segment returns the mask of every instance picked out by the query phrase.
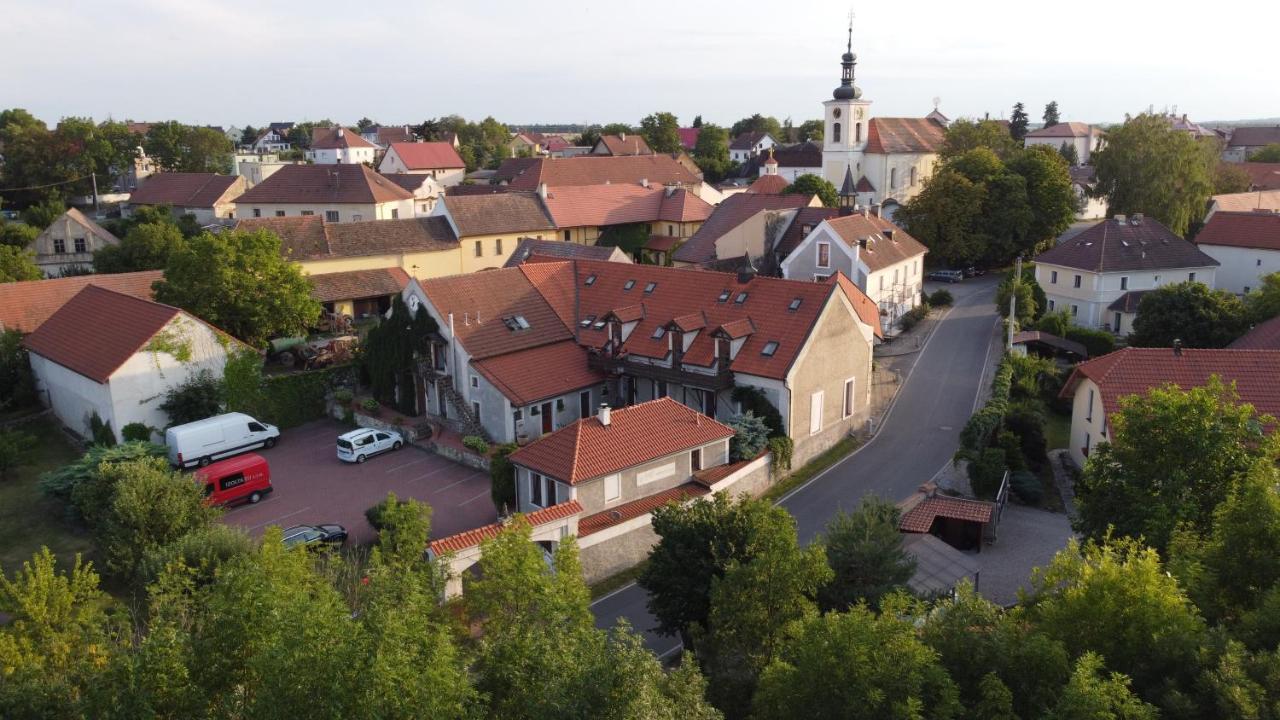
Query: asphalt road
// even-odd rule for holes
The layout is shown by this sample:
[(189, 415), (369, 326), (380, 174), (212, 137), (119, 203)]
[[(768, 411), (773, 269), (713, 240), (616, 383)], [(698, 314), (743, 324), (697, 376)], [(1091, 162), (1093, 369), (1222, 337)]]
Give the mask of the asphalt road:
[[(995, 361), (990, 350), (996, 316), (993, 298), (997, 278), (990, 276), (947, 286), (955, 298), (954, 306), (936, 328), (919, 354), (878, 434), (856, 452), (783, 498), (780, 503), (794, 515), (801, 541), (808, 544), (838, 511), (854, 509), (863, 497), (873, 493), (897, 503), (935, 475), (954, 456), (960, 430), (974, 410), (986, 363)], [(643, 634), (649, 648), (662, 657), (680, 648), (678, 639), (659, 636), (649, 631), (655, 622), (645, 607), (646, 593), (633, 583), (592, 603), (598, 627), (610, 628), (621, 618)]]

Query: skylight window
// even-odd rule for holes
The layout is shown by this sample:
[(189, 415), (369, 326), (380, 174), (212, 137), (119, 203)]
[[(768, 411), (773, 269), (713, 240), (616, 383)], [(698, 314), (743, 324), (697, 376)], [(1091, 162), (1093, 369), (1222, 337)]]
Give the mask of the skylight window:
[(654, 339), (659, 339), (664, 336), (666, 332), (666, 327), (659, 325), (661, 326), (656, 327), (651, 336)]
[(519, 315), (509, 316), (503, 318), (503, 322), (509, 330), (515, 331), (528, 330), (531, 326), (523, 316)]
[(776, 341), (770, 341), (766, 343), (761, 352), (762, 356), (770, 357), (774, 355), (779, 347), (779, 343)]
[(731, 294), (731, 290), (725, 289), (720, 294), (717, 299), (717, 302), (722, 303), (727, 302)]
[(586, 277), (584, 281), (584, 286), (592, 286), (596, 280), (597, 276), (595, 274), (591, 274)]
[(652, 294), (656, 288), (657, 282), (650, 282), (645, 285), (643, 292), (646, 294)]
[(742, 291), (734, 298), (734, 303), (740, 305), (744, 303), (747, 299), (748, 295), (748, 291)]
[(594, 323), (593, 328), (597, 330), (601, 330), (605, 327), (607, 323), (604, 319), (599, 319)]
[(636, 282), (634, 279), (628, 279), (624, 285), (623, 290), (625, 291), (629, 291), (635, 286)]
[(580, 321), (579, 325), (584, 328), (590, 327), (594, 321), (596, 316), (594, 315), (587, 315), (584, 319)]
[(802, 303), (802, 298), (796, 297), (798, 298), (793, 298), (788, 307), (788, 312), (794, 312), (798, 310)]

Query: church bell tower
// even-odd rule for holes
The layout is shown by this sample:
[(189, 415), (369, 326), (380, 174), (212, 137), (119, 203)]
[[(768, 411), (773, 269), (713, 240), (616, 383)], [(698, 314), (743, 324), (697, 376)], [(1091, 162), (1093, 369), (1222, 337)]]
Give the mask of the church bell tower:
[(855, 178), (860, 178), (865, 172), (863, 153), (866, 147), (870, 118), (870, 101), (862, 98), (862, 91), (854, 83), (854, 73), (857, 57), (852, 51), (852, 22), (850, 22), (847, 48), (842, 57), (841, 85), (833, 91), (831, 99), (824, 102), (823, 177), (839, 187), (847, 172), (851, 172)]

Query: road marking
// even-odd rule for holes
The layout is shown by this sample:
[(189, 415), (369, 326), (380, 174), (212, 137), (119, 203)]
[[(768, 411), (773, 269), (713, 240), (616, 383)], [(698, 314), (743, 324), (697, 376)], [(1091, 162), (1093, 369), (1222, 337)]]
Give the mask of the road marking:
[(480, 473), (472, 473), (450, 484), (432, 491), (433, 493), (438, 493), (451, 488), (468, 481), (480, 475)]
[(250, 530), (254, 530), (273, 524), (277, 524), (278, 522), (311, 509), (311, 507), (309, 506), (290, 513), (274, 518), (254, 526), (247, 528)]
[(399, 465), (389, 469), (384, 472), (390, 473), (403, 468), (408, 467), (425, 462), (430, 458), (428, 457), (423, 457), (423, 458)]
[(489, 490), (483, 492), (461, 503), (459, 503), (459, 507), (464, 506), (481, 498), (490, 497), (491, 493)]
[(453, 468), (453, 464), (450, 464), (426, 473), (421, 475), (411, 479), (413, 480), (422, 480), (435, 474), (449, 470)]

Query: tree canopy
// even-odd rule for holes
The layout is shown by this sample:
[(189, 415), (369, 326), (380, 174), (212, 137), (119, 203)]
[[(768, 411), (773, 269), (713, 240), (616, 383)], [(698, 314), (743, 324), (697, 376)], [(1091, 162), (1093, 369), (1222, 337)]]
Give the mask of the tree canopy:
[(765, 132), (769, 134), (778, 142), (782, 142), (784, 138), (781, 123), (773, 116), (762, 116), (759, 112), (733, 123), (729, 131), (730, 138), (735, 138), (744, 133), (755, 132)]
[(825, 207), (833, 208), (839, 206), (839, 198), (838, 191), (832, 183), (817, 175), (806, 173), (798, 177), (789, 185), (783, 189), (783, 194), (817, 195)]
[(1060, 120), (1059, 109), (1058, 103), (1054, 100), (1046, 104), (1042, 118), (1045, 127), (1050, 127), (1059, 124)]
[(173, 254), (186, 246), (186, 240), (181, 230), (166, 217), (163, 221), (132, 225), (119, 244), (104, 246), (94, 251), (94, 269), (101, 273), (118, 273), (160, 269), (165, 268)]
[(0, 283), (30, 280), (37, 280), (43, 278), (43, 273), (35, 263), (35, 257), (33, 252), (25, 249), (8, 245), (0, 245)]
[(149, 128), (142, 145), (148, 155), (163, 169), (170, 172), (206, 172), (227, 173), (231, 172), (233, 145), (224, 133), (212, 128), (185, 125), (176, 121), (169, 121), (154, 124)]
[(1280, 143), (1271, 143), (1249, 155), (1247, 159), (1252, 162), (1280, 163)]
[(1020, 149), (1018, 141), (1011, 135), (1011, 128), (1007, 128), (1000, 123), (993, 120), (978, 120), (958, 119), (946, 128), (943, 146), (939, 154), (943, 161), (962, 155), (979, 148), (986, 148), (1002, 159), (1007, 159)]
[(1205, 284), (1193, 281), (1162, 286), (1143, 294), (1128, 342), (1135, 347), (1171, 347), (1176, 339), (1186, 348), (1223, 348), (1249, 329), (1245, 304), (1235, 295), (1223, 290), (1212, 290)]
[(682, 150), (682, 145), (679, 133), (679, 124), (676, 116), (669, 112), (657, 112), (647, 116), (640, 121), (640, 133), (645, 139), (651, 150), (656, 153), (675, 153)]
[(1023, 141), (1028, 131), (1029, 118), (1025, 110), (1025, 105), (1021, 102), (1017, 102), (1013, 107), (1010, 119), (1010, 125), (1009, 132), (1015, 141), (1019, 142)]
[(728, 146), (729, 142), (728, 131), (717, 125), (708, 123), (701, 126), (693, 152), (694, 160), (702, 171), (706, 180), (710, 182), (718, 181), (727, 175), (733, 168), (730, 158)]
[(819, 597), (823, 609), (841, 611), (863, 602), (878, 608), (881, 600), (892, 591), (904, 589), (916, 570), (916, 561), (903, 550), (903, 537), (898, 528), (901, 513), (895, 505), (876, 496), (867, 496), (853, 513), (839, 513), (828, 523), (821, 542), (825, 549), (827, 562), (833, 573), (833, 578), (823, 589)]

